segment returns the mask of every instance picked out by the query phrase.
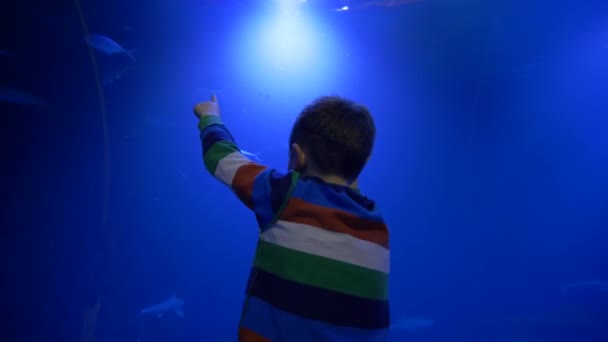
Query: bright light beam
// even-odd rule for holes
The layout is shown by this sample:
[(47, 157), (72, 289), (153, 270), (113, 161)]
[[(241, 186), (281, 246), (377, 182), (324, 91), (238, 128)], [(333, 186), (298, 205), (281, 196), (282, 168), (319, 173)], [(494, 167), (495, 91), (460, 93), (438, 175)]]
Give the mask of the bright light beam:
[(230, 70), (235, 73), (234, 78), (245, 88), (250, 86), (255, 87), (266, 93), (272, 93), (272, 99), (289, 99), (293, 102), (296, 96), (313, 93), (317, 94), (328, 89), (335, 89), (345, 69), (341, 64), (341, 56), (344, 56), (343, 47), (334, 30), (325, 23), (325, 18), (308, 9), (302, 2), (295, 0), (282, 0), (271, 7), (263, 7), (258, 11), (248, 12), (243, 25), (236, 33), (232, 42), (233, 50)]
[(261, 58), (272, 63), (272, 66), (287, 72), (292, 72), (304, 69), (314, 64), (321, 52), (315, 33), (314, 27), (301, 15), (288, 11), (284, 11), (272, 22), (262, 30), (260, 38), (260, 48)]

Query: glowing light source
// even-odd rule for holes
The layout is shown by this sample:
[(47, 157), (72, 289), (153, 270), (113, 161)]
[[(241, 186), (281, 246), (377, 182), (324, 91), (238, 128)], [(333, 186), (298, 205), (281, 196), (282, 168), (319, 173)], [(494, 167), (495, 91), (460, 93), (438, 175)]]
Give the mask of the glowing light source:
[(345, 55), (341, 51), (341, 45), (333, 30), (325, 24), (323, 16), (314, 16), (314, 11), (309, 11), (301, 0), (280, 0), (271, 7), (263, 7), (252, 16), (250, 12), (245, 25), (238, 31), (238, 35), (232, 40), (234, 49), (233, 69), (237, 79), (244, 80), (243, 84), (253, 84), (257, 87), (264, 87), (267, 91), (271, 89), (275, 100), (282, 95), (302, 93), (307, 90), (317, 93), (322, 89), (331, 89), (333, 84), (340, 82), (339, 74), (345, 69), (340, 67), (340, 58)]
[(314, 28), (303, 16), (295, 13), (284, 12), (261, 31), (260, 44), (260, 49), (261, 57), (265, 60), (271, 62), (274, 67), (291, 70), (305, 67), (315, 60), (319, 52), (319, 48)]

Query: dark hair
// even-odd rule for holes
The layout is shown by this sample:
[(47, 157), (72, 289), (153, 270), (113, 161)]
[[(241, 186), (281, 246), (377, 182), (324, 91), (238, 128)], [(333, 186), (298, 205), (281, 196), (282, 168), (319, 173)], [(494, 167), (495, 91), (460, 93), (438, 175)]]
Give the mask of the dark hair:
[(337, 96), (322, 96), (305, 107), (298, 116), (293, 126), (289, 140), (289, 146), (296, 142), (307, 153), (316, 170), (324, 175), (335, 175), (352, 182), (358, 177), (371, 153), (375, 137), (375, 125), (369, 110), (364, 106), (347, 99)]

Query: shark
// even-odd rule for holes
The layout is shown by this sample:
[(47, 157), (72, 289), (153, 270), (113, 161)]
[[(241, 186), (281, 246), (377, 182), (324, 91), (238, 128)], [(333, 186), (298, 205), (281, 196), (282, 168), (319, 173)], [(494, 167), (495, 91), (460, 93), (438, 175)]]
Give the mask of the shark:
[(174, 291), (168, 299), (159, 303), (143, 309), (141, 310), (141, 314), (145, 316), (151, 316), (162, 317), (168, 314), (174, 313), (183, 319), (184, 313), (183, 308), (184, 300), (178, 297)]

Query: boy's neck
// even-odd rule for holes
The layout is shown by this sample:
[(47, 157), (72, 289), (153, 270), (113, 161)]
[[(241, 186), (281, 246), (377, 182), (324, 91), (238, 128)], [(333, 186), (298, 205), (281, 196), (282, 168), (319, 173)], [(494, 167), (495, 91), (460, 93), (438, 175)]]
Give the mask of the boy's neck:
[(335, 176), (317, 176), (327, 183), (339, 185), (344, 186), (349, 186), (348, 182), (342, 178)]
[(328, 176), (322, 175), (315, 173), (310, 172), (306, 172), (302, 174), (304, 176), (315, 177), (319, 178), (325, 182), (331, 184), (333, 184), (343, 186), (347, 186), (353, 189), (357, 189), (358, 187), (358, 179), (354, 181), (354, 182), (350, 184), (343, 178), (336, 176)]

